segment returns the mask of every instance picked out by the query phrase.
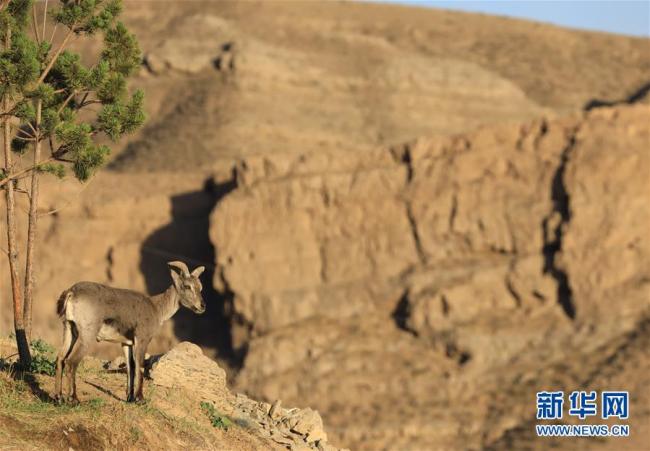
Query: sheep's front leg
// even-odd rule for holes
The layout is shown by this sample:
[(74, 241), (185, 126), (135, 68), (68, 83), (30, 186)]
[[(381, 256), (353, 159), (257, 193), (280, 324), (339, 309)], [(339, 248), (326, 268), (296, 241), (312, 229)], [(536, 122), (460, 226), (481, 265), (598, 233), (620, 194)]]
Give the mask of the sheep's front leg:
[(133, 345), (122, 344), (122, 349), (124, 354), (127, 370), (127, 380), (126, 401), (131, 402), (135, 401), (134, 392), (134, 373), (135, 367), (133, 360)]
[(138, 340), (137, 337), (134, 341), (134, 348), (135, 374), (135, 402), (144, 402), (143, 390), (144, 364), (145, 353), (149, 340)]

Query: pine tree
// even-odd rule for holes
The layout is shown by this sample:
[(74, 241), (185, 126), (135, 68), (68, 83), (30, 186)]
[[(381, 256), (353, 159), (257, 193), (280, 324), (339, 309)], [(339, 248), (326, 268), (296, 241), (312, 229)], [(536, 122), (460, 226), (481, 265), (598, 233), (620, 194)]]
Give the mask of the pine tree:
[[(14, 323), (21, 365), (29, 368), (30, 362), (28, 339), (30, 335), (34, 281), (34, 252), (37, 240), (39, 178), (43, 173), (63, 178), (70, 173), (81, 182), (86, 182), (105, 162), (110, 152), (109, 147), (97, 143), (97, 138), (104, 135), (114, 141), (140, 127), (144, 121), (143, 94), (140, 90), (129, 95), (126, 81), (140, 65), (141, 57), (136, 39), (118, 19), (122, 9), (121, 0), (60, 0), (55, 8), (39, 13), (31, 0), (0, 0), (0, 78), (1, 118), (4, 135), (4, 167), (0, 171), (0, 187), (5, 189), (8, 254), (14, 313)], [(23, 293), (19, 276), (16, 228), (15, 194), (18, 181), (30, 177), (31, 181), (29, 191), (29, 208), (24, 285)], [(66, 48), (73, 39), (90, 36), (98, 33), (103, 33), (103, 48), (94, 65), (84, 66), (79, 55)], [(97, 114), (80, 116), (80, 111), (91, 105), (99, 107)], [(30, 152), (31, 162), (22, 166), (14, 162), (13, 154), (22, 160)], [(51, 22), (48, 30), (48, 13)]]

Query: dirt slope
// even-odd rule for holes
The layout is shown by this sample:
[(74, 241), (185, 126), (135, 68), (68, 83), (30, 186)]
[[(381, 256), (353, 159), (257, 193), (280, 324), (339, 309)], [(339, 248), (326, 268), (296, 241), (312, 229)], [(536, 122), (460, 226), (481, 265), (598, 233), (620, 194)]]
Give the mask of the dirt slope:
[(193, 169), (208, 167), (218, 158), (236, 158), (242, 155), (346, 149), (352, 152), (404, 142), (420, 136), (464, 132), (485, 124), (520, 120), (578, 110), (595, 99), (616, 101), (632, 95), (649, 82), (650, 54), (644, 39), (577, 31), (523, 21), (429, 9), (344, 2), (129, 2), (126, 21), (136, 29), (148, 62), (136, 84), (147, 89), (152, 120), (140, 139), (134, 140), (113, 167), (123, 171)]
[[(79, 406), (55, 404), (51, 398), (54, 382), (52, 377), (41, 374), (12, 373), (16, 350), (11, 340), (1, 339), (0, 344), (0, 449), (59, 450), (135, 449), (142, 450), (177, 449), (226, 450), (297, 450), (338, 451), (328, 440), (320, 415), (311, 409), (287, 409), (277, 402), (273, 405), (252, 400), (241, 394), (231, 393), (226, 386), (225, 372), (215, 362), (204, 356), (198, 346), (187, 342), (181, 343), (165, 354), (152, 357), (147, 362), (150, 379), (145, 381), (145, 403), (130, 404), (123, 401), (126, 379), (123, 359), (110, 362), (88, 357), (82, 362), (77, 378)], [(54, 354), (41, 344), (35, 355), (50, 362)]]

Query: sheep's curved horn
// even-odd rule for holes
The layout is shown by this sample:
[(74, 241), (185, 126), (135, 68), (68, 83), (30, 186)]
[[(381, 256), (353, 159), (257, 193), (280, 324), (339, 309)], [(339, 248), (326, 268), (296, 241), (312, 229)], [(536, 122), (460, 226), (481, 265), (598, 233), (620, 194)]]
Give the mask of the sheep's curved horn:
[(172, 268), (176, 268), (179, 269), (184, 276), (189, 277), (190, 275), (189, 270), (187, 266), (184, 262), (180, 261), (171, 261), (173, 262), (168, 262), (168, 266)]
[(199, 266), (192, 271), (191, 275), (196, 278), (197, 278), (204, 272), (205, 268), (204, 266)]

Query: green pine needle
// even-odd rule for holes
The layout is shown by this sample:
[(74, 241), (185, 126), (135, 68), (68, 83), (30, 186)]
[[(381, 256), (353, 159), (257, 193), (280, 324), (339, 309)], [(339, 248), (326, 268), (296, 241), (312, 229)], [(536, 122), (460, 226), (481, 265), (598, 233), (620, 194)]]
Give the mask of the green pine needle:
[[(115, 141), (141, 127), (145, 121), (143, 92), (139, 90), (128, 96), (127, 79), (141, 66), (141, 54), (136, 38), (118, 18), (122, 10), (122, 0), (59, 0), (57, 6), (50, 10), (50, 16), (57, 23), (66, 27), (80, 37), (100, 32), (104, 34), (103, 49), (93, 65), (87, 66), (78, 53), (67, 49), (59, 54), (44, 80), (39, 80), (43, 71), (53, 57), (52, 46), (46, 42), (37, 43), (31, 36), (32, 0), (10, 0), (7, 6), (0, 11), (0, 39), (4, 39), (7, 28), (11, 30), (11, 46), (9, 50), (0, 49), (0, 97), (8, 95), (16, 102), (11, 113), (18, 128), (31, 133), (32, 128), (37, 128), (42, 144), (60, 161), (41, 165), (35, 170), (61, 178), (65, 176), (68, 164), (77, 179), (83, 182), (89, 179), (106, 161), (110, 152), (109, 148), (96, 142), (102, 134)], [(32, 150), (34, 144), (23, 134), (12, 139), (12, 151), (22, 153)], [(99, 105), (99, 112), (79, 115), (88, 105)], [(36, 103), (41, 105), (40, 119), (36, 115)]]

